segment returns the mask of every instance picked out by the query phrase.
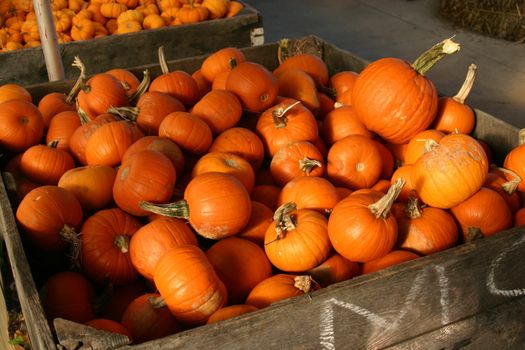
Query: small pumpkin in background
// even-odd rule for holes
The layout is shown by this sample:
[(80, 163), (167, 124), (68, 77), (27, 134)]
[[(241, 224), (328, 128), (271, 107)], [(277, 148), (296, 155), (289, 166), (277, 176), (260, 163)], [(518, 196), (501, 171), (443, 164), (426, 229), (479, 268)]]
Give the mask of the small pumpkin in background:
[(279, 96), (287, 97), (301, 101), (305, 107), (307, 107), (314, 115), (318, 114), (320, 107), (320, 103), (315, 82), (312, 77), (302, 70), (293, 68), (282, 70), (278, 73), (274, 73), (277, 77), (278, 82)]
[(401, 263), (419, 258), (417, 254), (409, 251), (401, 250), (393, 250), (385, 256), (366, 262), (362, 265), (362, 273), (366, 274), (378, 271), (389, 267)]
[(446, 133), (450, 133), (454, 132), (459, 133), (470, 134), (474, 128), (475, 122), (475, 116), (472, 108), (465, 104), (465, 102), (473, 86), (477, 67), (475, 64), (471, 64), (468, 69), (467, 75), (462, 86), (456, 95), (452, 97), (444, 96), (440, 97), (438, 103), (438, 109), (436, 117), (432, 125), (432, 128)]
[(350, 279), (361, 274), (359, 264), (351, 261), (343, 257), (339, 254), (333, 251), (332, 254), (321, 264), (307, 271), (308, 274), (322, 287), (323, 287)]
[(0, 103), (2, 103), (11, 100), (24, 100), (32, 103), (32, 97), (28, 90), (22, 86), (17, 84), (9, 83), (8, 84), (4, 84), (0, 86)]
[(105, 72), (111, 75), (118, 79), (124, 88), (128, 97), (131, 97), (136, 91), (141, 81), (130, 71), (126, 69), (120, 68), (113, 68)]
[(329, 74), (327, 65), (319, 56), (308, 53), (299, 53), (284, 59), (279, 55), (280, 64), (273, 72), (274, 75), (279, 76), (284, 71), (291, 68), (302, 70), (312, 77), (318, 87), (327, 85), (329, 80)]
[(229, 9), (229, 0), (206, 0), (202, 1), (202, 6), (206, 7), (208, 9), (209, 13), (209, 18), (212, 19), (220, 18), (225, 17)]
[(185, 5), (178, 11), (177, 15), (177, 19), (183, 24), (196, 23), (201, 22), (207, 20), (210, 16), (210, 12), (207, 7), (203, 6), (199, 4), (195, 4), (193, 0), (192, 0), (189, 5)]
[(235, 66), (241, 63), (246, 61), (245, 55), (240, 49), (233, 47), (228, 47), (217, 50), (205, 58), (201, 65), (200, 71), (204, 77), (208, 82), (212, 83), (219, 74), (223, 72), (228, 72), (232, 70)]

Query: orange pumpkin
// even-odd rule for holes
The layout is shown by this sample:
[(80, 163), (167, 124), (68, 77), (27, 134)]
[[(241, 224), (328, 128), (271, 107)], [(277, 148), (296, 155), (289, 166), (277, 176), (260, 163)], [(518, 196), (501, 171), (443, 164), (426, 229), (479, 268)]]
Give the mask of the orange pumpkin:
[(335, 186), (325, 178), (312, 176), (310, 177), (297, 177), (289, 181), (281, 190), (279, 194), (278, 201), (279, 206), (289, 202), (295, 203), (298, 209), (312, 209), (324, 214), (328, 213), (332, 210), (339, 200), (339, 196)]
[(329, 79), (329, 75), (327, 66), (325, 62), (318, 56), (313, 54), (307, 53), (302, 53), (287, 58), (279, 64), (279, 66), (272, 72), (277, 76), (283, 71), (287, 69), (293, 68), (301, 70), (309, 74), (313, 78), (315, 82), (318, 87), (327, 85)]
[(202, 97), (193, 107), (191, 112), (205, 121), (211, 129), (212, 133), (216, 135), (233, 127), (240, 121), (242, 114), (242, 109), (240, 101), (232, 92), (225, 90), (212, 90)]
[(159, 126), (159, 136), (168, 138), (175, 142), (182, 149), (194, 154), (202, 154), (208, 151), (212, 142), (212, 134), (211, 130), (206, 122), (191, 113), (177, 111), (169, 114), (163, 119)]
[(46, 145), (41, 144), (29, 147), (23, 154), (20, 163), (20, 168), (24, 176), (37, 183), (47, 185), (57, 185), (61, 176), (67, 171), (75, 167), (73, 157), (66, 151), (56, 148), (58, 142), (53, 140), (50, 144)]
[(362, 273), (365, 274), (371, 273), (388, 267), (408, 261), (419, 258), (417, 254), (412, 252), (401, 250), (394, 250), (384, 256), (365, 263), (362, 266)]
[(208, 82), (212, 83), (216, 77), (218, 75), (223, 72), (229, 72), (235, 67), (231, 65), (233, 59), (237, 65), (247, 60), (246, 59), (244, 53), (240, 49), (233, 47), (227, 47), (218, 50), (206, 57), (202, 63), (200, 70), (203, 76)]
[(358, 263), (348, 260), (337, 253), (333, 252), (328, 259), (319, 265), (309, 270), (307, 273), (323, 288), (329, 285), (344, 281), (360, 275), (360, 268)]
[(253, 167), (254, 171), (258, 171), (261, 167), (264, 159), (264, 147), (260, 137), (252, 131), (246, 128), (240, 127), (233, 127), (224, 131), (215, 137), (209, 149), (209, 152), (225, 152), (235, 154), (247, 160)]
[(280, 273), (272, 276), (262, 281), (251, 291), (246, 300), (246, 304), (255, 306), (260, 309), (270, 306), (273, 303), (282, 300), (306, 294), (319, 288), (319, 286), (307, 275), (299, 275), (301, 276)]
[(250, 219), (248, 223), (244, 228), (237, 236), (237, 237), (246, 239), (255, 243), (260, 246), (264, 246), (264, 238), (267, 227), (272, 223), (273, 219), (273, 211), (266, 205), (260, 202), (252, 201)]
[(157, 151), (165, 155), (172, 163), (176, 171), (176, 174), (183, 174), (185, 163), (184, 155), (178, 145), (169, 138), (157, 136), (145, 136), (134, 142), (125, 152), (122, 159), (122, 163), (126, 162), (127, 159), (136, 153), (145, 150)]
[(81, 122), (77, 112), (75, 111), (64, 111), (58, 113), (54, 116), (49, 123), (48, 129), (46, 135), (46, 143), (48, 144), (53, 141), (58, 141), (56, 148), (69, 152), (69, 141), (71, 137), (77, 128), (81, 126)]
[(372, 134), (359, 119), (352, 108), (349, 106), (343, 106), (334, 109), (327, 114), (323, 121), (322, 128), (322, 133), (325, 141), (330, 145), (331, 145), (345, 137), (350, 135), (357, 134), (371, 138)]
[(35, 105), (25, 100), (13, 100), (0, 103), (0, 146), (3, 148), (13, 152), (19, 152), (24, 151), (30, 147), (39, 143), (44, 133), (44, 121), (42, 115)]
[(32, 102), (32, 97), (28, 90), (22, 86), (17, 84), (10, 83), (4, 84), (0, 86), (0, 103), (6, 102), (10, 100), (24, 100), (28, 102)]
[(191, 75), (181, 70), (169, 72), (160, 75), (152, 81), (149, 87), (149, 91), (154, 91), (166, 93), (176, 98), (180, 101), (187, 107), (191, 107), (197, 102), (200, 97), (200, 93), (197, 84)]
[(408, 143), (404, 156), (404, 165), (414, 164), (420, 156), (429, 150), (429, 148), (432, 143), (428, 142), (431, 140), (437, 143), (446, 135), (443, 132), (435, 129), (428, 129), (414, 135)]
[(315, 115), (318, 114), (320, 107), (320, 102), (315, 82), (311, 76), (302, 70), (293, 68), (282, 70), (277, 74), (276, 74), (278, 81), (279, 96), (288, 97), (299, 101)]
[(207, 324), (215, 323), (224, 320), (239, 316), (243, 314), (253, 312), (259, 310), (255, 306), (251, 305), (243, 304), (238, 304), (236, 305), (232, 305), (226, 306), (218, 310), (207, 319)]
[(125, 89), (117, 78), (112, 75), (105, 73), (98, 73), (90, 78), (77, 96), (78, 107), (88, 115), (90, 119), (93, 119), (99, 115), (105, 113), (111, 107), (129, 106), (130, 103)]

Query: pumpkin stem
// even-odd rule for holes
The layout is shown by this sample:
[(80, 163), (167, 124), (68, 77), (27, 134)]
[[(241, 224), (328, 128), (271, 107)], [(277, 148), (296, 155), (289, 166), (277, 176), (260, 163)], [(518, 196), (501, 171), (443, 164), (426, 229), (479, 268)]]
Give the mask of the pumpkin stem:
[(521, 129), (520, 129), (518, 133), (518, 144), (521, 145), (525, 143), (525, 128)]
[(453, 97), (454, 100), (462, 104), (464, 104), (466, 99), (468, 96), (473, 86), (474, 81), (475, 79), (477, 66), (475, 64), (471, 64), (468, 68), (468, 71), (464, 82), (457, 94)]
[(119, 248), (120, 251), (124, 254), (129, 252), (129, 247), (130, 241), (129, 236), (125, 235), (117, 235), (114, 240), (114, 245)]
[(301, 171), (307, 175), (309, 175), (312, 170), (316, 167), (322, 168), (322, 164), (321, 161), (306, 157), (300, 160), (299, 161), (299, 167)]
[(304, 293), (308, 293), (312, 290), (312, 286), (317, 284), (310, 275), (301, 275), (299, 276), (295, 276), (294, 279), (294, 287), (300, 290)]
[(236, 59), (233, 57), (232, 56), (229, 60), (229, 66), (231, 70), (232, 70), (237, 67), (238, 63)]
[(452, 40), (453, 36), (452, 38), (446, 39), (432, 47), (415, 60), (411, 67), (419, 73), (424, 76), (427, 71), (431, 69), (433, 65), (447, 55), (454, 53), (460, 50), (460, 45)]
[(76, 67), (80, 69), (80, 73), (78, 78), (74, 85), (66, 97), (65, 103), (72, 104), (79, 91), (85, 87), (86, 78), (86, 70), (85, 66), (78, 56), (75, 56), (72, 66)]
[(506, 182), (501, 185), (502, 189), (509, 195), (512, 195), (517, 189), (522, 179), (521, 178), (518, 174), (511, 170), (493, 165), (491, 167), (496, 169), (504, 173), (509, 174), (513, 176), (513, 179)]
[(339, 102), (335, 102), (333, 106), (335, 110), (336, 109), (339, 108), (345, 105), (343, 105), (343, 104)]
[(484, 238), (484, 236), (480, 228), (478, 227), (468, 227), (467, 230), (465, 240), (467, 242), (472, 242), (479, 239)]
[(436, 149), (439, 145), (439, 143), (432, 139), (427, 139), (424, 146), (424, 153), (430, 152)]
[(284, 38), (280, 40), (279, 39), (277, 53), (278, 63), (281, 64), (289, 57), (289, 51), (288, 53), (289, 45), (289, 39), (285, 38)]
[(417, 198), (413, 196), (410, 196), (408, 200), (407, 206), (405, 208), (405, 213), (409, 219), (415, 219), (421, 217), (422, 213), (422, 209), (419, 203)]
[(299, 104), (300, 104), (300, 101), (296, 101), (296, 102), (290, 105), (285, 108), (282, 107), (284, 106), (280, 106), (276, 108), (272, 111), (272, 115), (274, 123), (277, 129), (278, 128), (282, 128), (286, 127), (287, 123), (286, 113), (294, 107)]
[(167, 63), (165, 57), (164, 46), (160, 46), (158, 49), (158, 57), (161, 70), (163, 74), (168, 74), (169, 72), (168, 64)]
[(295, 219), (291, 214), (291, 212), (297, 209), (296, 203), (292, 202), (287, 202), (280, 206), (275, 212), (273, 216), (273, 221), (276, 221), (275, 229), (276, 233), (275, 239), (265, 244), (267, 245), (283, 238), (284, 238), (286, 232), (294, 230), (296, 227), (296, 223)]
[(57, 140), (52, 140), (46, 145), (51, 148), (55, 148), (56, 149), (59, 143), (59, 141)]
[(163, 307), (166, 307), (167, 305), (164, 298), (161, 296), (152, 296), (148, 298), (148, 301), (150, 305), (153, 309), (159, 309)]
[(135, 107), (110, 107), (107, 111), (107, 113), (115, 114), (125, 120), (127, 120), (131, 122), (136, 122), (136, 120), (140, 112), (139, 108)]
[(399, 177), (392, 185), (384, 196), (375, 203), (368, 206), (369, 210), (379, 219), (386, 219), (390, 214), (390, 210), (392, 205), (397, 198), (406, 182), (403, 177)]
[(84, 110), (77, 105), (77, 113), (79, 117), (81, 124), (84, 125), (91, 121), (90, 117), (87, 114)]
[(69, 226), (70, 225), (65, 224), (59, 233), (59, 234), (64, 241), (70, 244), (70, 248), (69, 257), (72, 270), (73, 269), (80, 268), (81, 264), (81, 241), (79, 236), (73, 227)]
[(130, 96), (130, 100), (134, 105), (142, 95), (146, 92), (149, 86), (151, 81), (151, 77), (147, 68), (143, 73), (143, 78), (139, 85), (138, 84), (137, 90)]
[(147, 211), (164, 216), (173, 217), (184, 219), (189, 219), (189, 209), (188, 204), (186, 200), (183, 199), (172, 203), (160, 204), (146, 201), (142, 201), (139, 203), (139, 207)]

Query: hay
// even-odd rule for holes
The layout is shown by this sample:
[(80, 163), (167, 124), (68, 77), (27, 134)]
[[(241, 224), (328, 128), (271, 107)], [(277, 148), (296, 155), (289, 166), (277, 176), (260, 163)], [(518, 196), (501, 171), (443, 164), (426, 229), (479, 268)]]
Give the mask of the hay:
[(460, 27), (511, 41), (523, 41), (525, 38), (525, 1), (513, 0), (440, 0), (440, 11), (443, 16)]

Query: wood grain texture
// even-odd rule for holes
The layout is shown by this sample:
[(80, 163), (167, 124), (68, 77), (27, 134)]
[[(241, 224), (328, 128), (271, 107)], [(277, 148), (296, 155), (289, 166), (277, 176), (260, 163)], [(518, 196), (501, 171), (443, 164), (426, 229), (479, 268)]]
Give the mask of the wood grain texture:
[(126, 336), (119, 334), (104, 331), (63, 319), (58, 318), (54, 320), (54, 327), (56, 331), (59, 344), (66, 350), (93, 349), (104, 349), (108, 350), (117, 348), (131, 343), (131, 340)]

